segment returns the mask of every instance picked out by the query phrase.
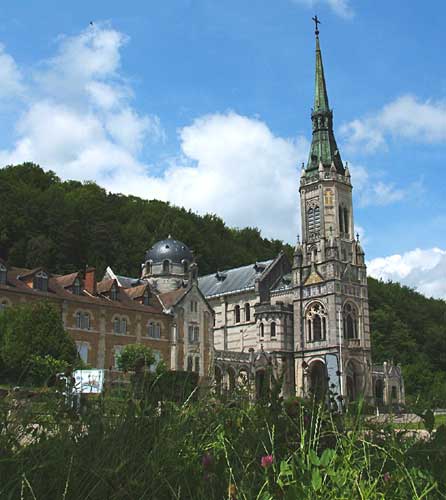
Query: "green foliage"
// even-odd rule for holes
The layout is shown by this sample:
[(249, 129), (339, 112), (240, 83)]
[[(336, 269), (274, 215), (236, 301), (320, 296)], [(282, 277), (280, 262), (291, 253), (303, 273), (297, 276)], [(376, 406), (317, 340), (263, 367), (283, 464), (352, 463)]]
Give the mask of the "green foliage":
[[(89, 413), (76, 418), (60, 404), (48, 404), (46, 420), (41, 417), (37, 433), (35, 423), (36, 415), (25, 405), (16, 401), (3, 408), (6, 424), (0, 436), (2, 455), (0, 462), (0, 498), (62, 498), (66, 499), (117, 500), (142, 498), (212, 500), (231, 499), (306, 499), (325, 498), (331, 500), (356, 498), (379, 499), (441, 499), (445, 487), (446, 453), (445, 428), (441, 427), (425, 440), (412, 439), (392, 429), (373, 428), (360, 416), (348, 423), (332, 416), (310, 402), (295, 400), (292, 413), (278, 404), (273, 410), (265, 406), (236, 403), (226, 404), (207, 398), (179, 405), (163, 402), (159, 405), (146, 404), (144, 400), (125, 400), (120, 416), (106, 413), (100, 400), (89, 406)], [(23, 430), (17, 440), (17, 421)], [(45, 413), (39, 400), (40, 415)]]
[(109, 193), (92, 182), (61, 181), (53, 172), (45, 172), (38, 166), (31, 163), (0, 169), (0, 206), (9, 208), (0, 212), (0, 257), (7, 258), (9, 264), (19, 266), (44, 266), (51, 272), (66, 273), (85, 268), (86, 264), (95, 266), (101, 274), (109, 264), (118, 273), (137, 276), (146, 250), (156, 242), (170, 234), (177, 239), (182, 240), (194, 250), (201, 274), (275, 257), (280, 250), (286, 250), (291, 258), (292, 248), (277, 240), (263, 239), (258, 228), (229, 229), (220, 218), (212, 214), (200, 216), (190, 211), (160, 201)]
[(155, 358), (151, 349), (145, 345), (136, 343), (132, 344), (126, 345), (118, 356), (117, 362), (120, 370), (127, 371), (141, 371), (144, 367), (149, 368), (155, 363)]
[(396, 363), (401, 363), (405, 382), (406, 395), (412, 404), (417, 401), (443, 407), (446, 403), (446, 301), (428, 298), (405, 286), (395, 283), (386, 283), (369, 278), (368, 283), (369, 293), (370, 318), (372, 341), (372, 357), (374, 362), (381, 362), (392, 359)]
[(45, 373), (49, 377), (67, 365), (75, 363), (77, 359), (77, 351), (74, 342), (64, 329), (60, 312), (54, 305), (45, 301), (37, 301), (32, 303), (11, 307), (4, 310), (0, 316), (0, 355), (2, 376), (14, 382), (33, 381), (33, 377), (36, 377), (36, 383), (45, 380)]

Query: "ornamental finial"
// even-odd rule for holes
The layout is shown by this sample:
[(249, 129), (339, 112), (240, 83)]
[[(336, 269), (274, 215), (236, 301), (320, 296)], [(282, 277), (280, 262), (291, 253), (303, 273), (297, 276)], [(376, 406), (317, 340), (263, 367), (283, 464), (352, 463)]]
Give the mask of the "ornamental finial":
[(321, 23), (318, 18), (316, 14), (312, 19), (314, 21), (315, 25), (315, 34), (317, 38), (319, 34), (319, 32), (318, 25), (321, 24)]

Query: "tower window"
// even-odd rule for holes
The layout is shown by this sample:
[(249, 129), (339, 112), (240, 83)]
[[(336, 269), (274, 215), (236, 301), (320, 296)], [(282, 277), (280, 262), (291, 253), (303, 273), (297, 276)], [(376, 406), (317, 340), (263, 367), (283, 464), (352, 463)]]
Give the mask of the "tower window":
[(350, 227), (349, 220), (349, 212), (347, 208), (344, 208), (344, 231), (348, 236), (349, 234), (349, 225)]
[(317, 341), (325, 341), (327, 333), (327, 327), (326, 314), (323, 306), (319, 303), (315, 303), (310, 305), (306, 313), (307, 336), (308, 342)]
[(164, 260), (163, 263), (163, 273), (169, 273), (170, 271), (170, 264), (169, 260)]
[(357, 312), (355, 308), (349, 303), (347, 303), (344, 308), (344, 316), (343, 320), (344, 324), (344, 334), (346, 339), (356, 339), (360, 336), (358, 335), (359, 331)]
[(343, 233), (344, 231), (344, 222), (343, 209), (340, 204), (339, 207), (339, 227), (340, 233)]
[(259, 326), (259, 330), (260, 338), (263, 339), (264, 337), (264, 324), (262, 323), (261, 322)]
[(320, 229), (320, 210), (319, 206), (315, 206), (317, 207), (310, 207), (308, 211), (307, 224), (308, 222), (308, 230), (310, 233), (314, 231), (319, 231)]

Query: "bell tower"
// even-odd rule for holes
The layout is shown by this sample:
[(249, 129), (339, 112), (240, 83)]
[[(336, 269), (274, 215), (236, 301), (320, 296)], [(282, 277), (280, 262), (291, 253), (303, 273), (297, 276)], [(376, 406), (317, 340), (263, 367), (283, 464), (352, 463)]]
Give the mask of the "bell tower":
[(363, 251), (358, 238), (354, 236), (354, 225), (351, 176), (347, 164), (343, 164), (333, 131), (333, 112), (329, 104), (320, 44), (318, 26), (320, 22), (316, 15), (314, 19), (316, 26), (316, 56), (314, 105), (311, 113), (312, 131), (312, 141), (307, 165), (303, 164), (300, 181), (301, 225), (302, 242), (298, 241), (295, 251), (293, 269), (296, 364), (296, 386), (300, 395), (323, 394), (328, 389), (345, 400), (354, 400), (362, 395), (369, 401), (373, 398), (371, 369), (369, 315), (368, 306), (366, 270)]

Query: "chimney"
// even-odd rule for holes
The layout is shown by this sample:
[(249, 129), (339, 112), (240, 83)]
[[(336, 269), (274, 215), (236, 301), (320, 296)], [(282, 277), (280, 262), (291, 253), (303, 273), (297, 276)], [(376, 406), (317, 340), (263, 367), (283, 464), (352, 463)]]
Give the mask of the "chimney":
[(88, 267), (85, 272), (85, 274), (84, 287), (87, 292), (92, 295), (96, 295), (96, 269), (93, 267)]

